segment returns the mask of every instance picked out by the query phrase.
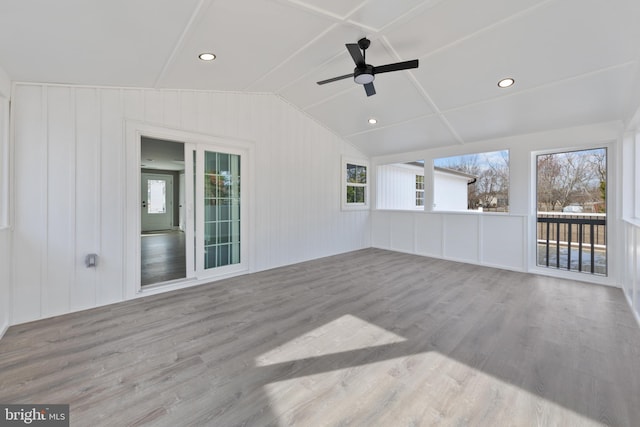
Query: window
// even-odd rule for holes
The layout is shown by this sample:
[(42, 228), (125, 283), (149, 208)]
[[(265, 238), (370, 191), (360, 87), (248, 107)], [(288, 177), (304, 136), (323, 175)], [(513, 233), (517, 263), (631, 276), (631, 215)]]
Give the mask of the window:
[(368, 163), (361, 161), (343, 160), (343, 171), (344, 175), (343, 184), (344, 191), (343, 198), (343, 208), (349, 209), (358, 208), (368, 208)]
[(424, 160), (417, 160), (408, 162), (378, 165), (376, 168), (376, 209), (402, 210), (424, 210), (425, 198)]
[(509, 212), (509, 150), (498, 151), (463, 155), (451, 157), (434, 159), (434, 210), (457, 211), (463, 211), (472, 210), (476, 211)]
[(147, 200), (148, 214), (166, 214), (166, 180), (158, 180), (148, 179), (147, 182)]
[(420, 207), (424, 206), (424, 175), (416, 175), (415, 178), (415, 190), (416, 188), (415, 195), (416, 195), (415, 199), (415, 203), (416, 207)]
[(347, 198), (346, 203), (351, 204), (355, 203), (362, 204), (366, 203), (366, 198), (365, 194), (367, 179), (367, 168), (364, 166), (353, 164), (347, 164)]

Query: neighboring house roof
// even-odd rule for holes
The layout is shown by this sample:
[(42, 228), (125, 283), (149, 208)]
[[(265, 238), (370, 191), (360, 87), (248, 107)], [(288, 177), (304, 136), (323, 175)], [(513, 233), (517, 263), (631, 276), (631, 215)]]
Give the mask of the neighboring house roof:
[(462, 177), (464, 177), (470, 180), (474, 180), (477, 179), (477, 176), (460, 171), (448, 168), (441, 167), (435, 166), (434, 171), (445, 173)]

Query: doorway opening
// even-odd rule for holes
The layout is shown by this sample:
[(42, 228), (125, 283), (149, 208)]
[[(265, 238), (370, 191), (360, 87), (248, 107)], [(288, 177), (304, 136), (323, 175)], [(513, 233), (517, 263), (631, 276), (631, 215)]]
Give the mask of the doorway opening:
[(536, 159), (537, 181), (536, 198), (537, 213), (536, 242), (537, 266), (603, 276), (607, 276), (607, 205), (606, 201), (607, 189), (607, 148), (599, 148), (577, 151), (548, 153), (538, 155)]
[(140, 244), (141, 252), (141, 286), (147, 286), (186, 278), (185, 222), (184, 211), (185, 147), (184, 143), (143, 137), (141, 139), (141, 165), (140, 172), (141, 198), (140, 202), (141, 228)]

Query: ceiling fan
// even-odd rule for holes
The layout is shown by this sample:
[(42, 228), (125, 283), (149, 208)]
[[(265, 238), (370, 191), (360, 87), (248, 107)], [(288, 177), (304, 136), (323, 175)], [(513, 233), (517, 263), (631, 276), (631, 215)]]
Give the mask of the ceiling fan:
[(418, 68), (418, 59), (379, 66), (373, 66), (365, 63), (366, 51), (370, 44), (370, 40), (363, 38), (356, 44), (347, 44), (345, 45), (356, 65), (353, 73), (348, 74), (320, 81), (316, 84), (321, 85), (348, 78), (353, 77), (356, 83), (363, 85), (367, 96), (373, 96), (376, 92), (373, 83), (376, 74), (415, 68)]

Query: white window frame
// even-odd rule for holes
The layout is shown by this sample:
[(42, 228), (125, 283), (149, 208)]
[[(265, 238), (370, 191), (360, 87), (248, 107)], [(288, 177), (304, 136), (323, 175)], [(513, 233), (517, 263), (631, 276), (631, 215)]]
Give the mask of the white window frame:
[[(370, 205), (370, 191), (371, 171), (369, 163), (367, 160), (343, 157), (342, 160), (341, 185), (341, 204), (343, 210), (368, 210)], [(351, 183), (347, 182), (347, 165), (350, 164), (365, 167), (366, 169), (366, 181), (364, 184), (358, 183)], [(364, 203), (347, 203), (347, 189), (349, 186), (360, 187), (364, 187), (364, 196), (365, 200)]]

